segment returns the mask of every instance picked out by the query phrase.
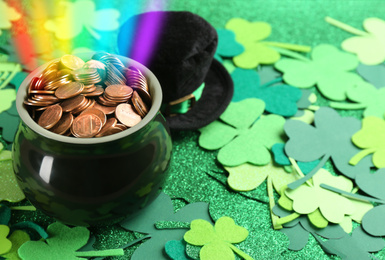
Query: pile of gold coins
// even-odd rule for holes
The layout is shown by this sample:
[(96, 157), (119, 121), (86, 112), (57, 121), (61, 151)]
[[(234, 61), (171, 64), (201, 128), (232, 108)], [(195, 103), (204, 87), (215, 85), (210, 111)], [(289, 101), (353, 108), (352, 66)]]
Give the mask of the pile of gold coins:
[(148, 112), (151, 105), (151, 97), (146, 79), (140, 70), (132, 66), (127, 67), (114, 55), (103, 52), (98, 52), (87, 63), (75, 55), (64, 55), (57, 61), (50, 63), (40, 75), (33, 78), (29, 84), (27, 99), (23, 102), (31, 116), (40, 126), (57, 134), (81, 138), (101, 137), (120, 132), (139, 123)]

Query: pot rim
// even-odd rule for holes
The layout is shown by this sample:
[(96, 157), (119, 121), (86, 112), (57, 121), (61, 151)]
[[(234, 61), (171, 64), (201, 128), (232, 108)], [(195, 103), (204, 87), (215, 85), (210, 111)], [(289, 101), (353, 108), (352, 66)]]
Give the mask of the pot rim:
[[(139, 69), (143, 73), (147, 80), (152, 99), (152, 105), (147, 115), (136, 125), (121, 132), (106, 136), (94, 138), (78, 138), (60, 135), (43, 128), (35, 122), (29, 114), (23, 103), (27, 96), (27, 89), (32, 78), (41, 74), (46, 67), (52, 62), (60, 58), (51, 61), (37, 68), (28, 75), (21, 84), (17, 92), (16, 101), (16, 107), (21, 120), (32, 130), (37, 134), (41, 136), (58, 142), (76, 144), (96, 144), (114, 141), (128, 136), (139, 131), (154, 119), (159, 112), (162, 101), (162, 90), (159, 82), (155, 75), (146, 67), (138, 62), (129, 58), (120, 55), (112, 54), (122, 61), (125, 66), (133, 66)], [(89, 60), (96, 52), (92, 52), (88, 53), (80, 53), (74, 55), (86, 61)]]

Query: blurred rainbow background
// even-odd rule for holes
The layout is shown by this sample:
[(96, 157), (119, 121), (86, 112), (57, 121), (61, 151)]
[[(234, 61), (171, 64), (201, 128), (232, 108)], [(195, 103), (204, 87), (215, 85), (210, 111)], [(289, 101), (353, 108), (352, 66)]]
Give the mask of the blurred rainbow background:
[[(18, 62), (24, 65), (25, 70), (30, 71), (42, 64), (66, 54), (93, 51), (104, 51), (119, 54), (117, 50), (117, 36), (120, 26), (129, 18), (138, 13), (167, 9), (169, 2), (164, 0), (120, 1), (103, 1), (81, 0), (66, 1), (62, 0), (32, 0), (28, 1), (18, 0), (0, 1), (0, 5), (5, 4), (6, 8), (0, 8), (0, 16), (7, 17), (13, 30), (9, 42), (13, 50), (7, 50), (11, 61)], [(152, 55), (157, 35), (161, 27), (162, 16), (158, 19), (147, 21), (136, 21), (131, 19), (130, 29), (123, 39), (128, 43), (126, 52), (122, 55), (141, 61), (144, 65)], [(9, 33), (4, 29), (2, 33)]]

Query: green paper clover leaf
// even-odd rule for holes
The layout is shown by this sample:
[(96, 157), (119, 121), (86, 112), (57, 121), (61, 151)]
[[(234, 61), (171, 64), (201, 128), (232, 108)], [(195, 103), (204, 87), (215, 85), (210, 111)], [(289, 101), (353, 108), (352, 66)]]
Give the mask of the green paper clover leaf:
[(0, 113), (9, 109), (10, 108), (11, 108), (13, 102), (16, 98), (16, 93), (15, 89), (1, 89), (0, 92)]
[(225, 167), (229, 174), (227, 181), (229, 185), (233, 190), (240, 191), (248, 191), (256, 189), (262, 182), (268, 178), (271, 179), (274, 189), (280, 194), (282, 187), (296, 180), (296, 175), (293, 173), (287, 173), (282, 167), (276, 166), (272, 161), (270, 163), (264, 166), (257, 166), (250, 164), (243, 164), (239, 166), (233, 167)]
[(374, 236), (384, 236), (385, 234), (385, 222), (383, 218), (385, 211), (385, 205), (380, 205), (375, 207), (365, 214), (362, 220), (362, 227), (363, 227), (365, 231)]
[(0, 225), (0, 255), (7, 253), (11, 250), (12, 246), (12, 242), (8, 239), (7, 238), (8, 235), (10, 230), (8, 226), (4, 225)]
[(225, 166), (237, 166), (248, 162), (257, 165), (267, 165), (271, 160), (271, 156), (269, 150), (275, 142), (283, 142), (283, 125), (285, 121), (283, 117), (276, 115), (261, 116), (264, 110), (265, 104), (262, 100), (251, 98), (236, 102), (231, 102), (225, 111), (220, 117), (221, 121), (217, 120), (205, 127), (200, 129), (201, 134), (199, 138), (199, 145), (204, 148), (210, 150), (215, 150), (220, 149), (218, 153), (218, 161)]
[(348, 199), (332, 191), (320, 187), (321, 184), (326, 184), (347, 192), (352, 192), (353, 184), (351, 180), (343, 176), (339, 176), (337, 177), (332, 175), (325, 169), (321, 168), (316, 175), (313, 176), (313, 186), (310, 186), (306, 183), (294, 190), (288, 189), (285, 192), (288, 197), (293, 200), (293, 210), (300, 214), (309, 214), (313, 212), (317, 209), (319, 209), (323, 216), (330, 222), (335, 223), (339, 223), (343, 221), (345, 215), (350, 215), (354, 213), (355, 209), (353, 203)]
[(124, 255), (123, 249), (117, 249), (97, 251), (76, 251), (86, 245), (90, 235), (90, 231), (84, 227), (75, 227), (71, 228), (59, 222), (56, 222), (48, 226), (47, 231), (49, 233), (49, 237), (44, 241), (28, 241), (21, 246), (18, 251), (20, 257), (24, 260), (31, 260), (35, 259), (44, 260), (60, 260), (64, 259), (69, 260), (74, 260), (83, 259), (83, 257), (105, 256)]
[(0, 152), (0, 170), (1, 174), (0, 183), (0, 201), (5, 200), (11, 202), (19, 202), (25, 198), (24, 194), (19, 186), (15, 175), (13, 170), (11, 152), (12, 151), (4, 150)]
[(208, 204), (203, 202), (191, 203), (174, 213), (173, 204), (169, 196), (162, 192), (153, 202), (144, 208), (133, 217), (131, 217), (121, 222), (120, 225), (127, 230), (149, 234), (145, 238), (151, 237), (139, 246), (135, 251), (131, 257), (132, 260), (153, 259), (164, 259), (164, 247), (167, 242), (171, 240), (181, 240), (186, 231), (186, 228), (166, 228), (162, 229), (155, 225), (159, 222), (176, 222), (189, 223), (195, 219), (204, 219), (211, 222), (211, 218), (209, 215)]
[(370, 260), (374, 258), (369, 252), (375, 252), (379, 251), (385, 247), (385, 241), (380, 237), (374, 237), (368, 234), (359, 226), (353, 231), (351, 235), (347, 234), (347, 233), (342, 237), (338, 239), (331, 239), (324, 241), (317, 239), (323, 249), (326, 253), (333, 254), (339, 256), (344, 260), (353, 259), (365, 259)]
[(12, 25), (11, 22), (12, 21), (16, 21), (21, 18), (21, 14), (14, 8), (9, 6), (5, 1), (0, 1), (0, 36), (2, 34), (2, 30), (1, 29), (10, 29)]
[(89, 0), (83, 0), (81, 1), (77, 1), (73, 3), (69, 2), (60, 2), (64, 11), (64, 16), (57, 17), (53, 20), (48, 20), (44, 25), (45, 29), (49, 31), (55, 32), (56, 37), (61, 40), (68, 40), (73, 38), (80, 34), (84, 27), (95, 39), (100, 39), (101, 37), (94, 29), (102, 31), (111, 31), (117, 29), (119, 25), (118, 19), (120, 15), (119, 11), (115, 9), (105, 9), (95, 10), (96, 8), (94, 2)]
[(29, 235), (25, 231), (19, 230), (15, 230), (9, 237), (10, 242), (11, 240), (12, 246), (9, 252), (5, 254), (4, 254), (0, 256), (6, 258), (4, 259), (15, 260), (19, 260), (18, 250), (20, 247), (22, 245), (28, 241), (30, 241), (30, 239)]
[(218, 44), (217, 48), (216, 53), (217, 54), (224, 57), (232, 57), (237, 55), (243, 52), (244, 50), (243, 46), (239, 43), (236, 41), (234, 32), (226, 29), (217, 29), (218, 39)]
[(323, 44), (315, 47), (311, 53), (312, 60), (296, 59), (292, 59), (284, 58), (275, 63), (275, 68), (283, 72), (283, 79), (287, 84), (301, 88), (308, 88), (316, 85), (321, 93), (327, 98), (333, 100), (341, 101), (346, 99), (346, 92), (355, 85), (356, 81), (362, 81), (360, 76), (352, 72), (358, 65), (358, 60), (354, 55), (340, 51), (332, 45)]
[[(288, 248), (289, 249), (294, 251), (298, 251), (304, 248), (308, 242), (309, 234), (315, 237), (318, 235), (322, 237), (330, 239), (330, 238), (337, 239), (343, 237), (345, 233), (341, 226), (336, 224), (330, 224), (323, 228), (318, 228), (310, 221), (308, 217), (302, 215), (295, 219), (289, 222), (284, 224), (284, 228), (280, 230), (280, 231), (288, 236), (290, 242)], [(289, 216), (292, 213), (276, 205), (273, 209), (274, 214), (282, 218)]]
[(349, 162), (354, 166), (366, 156), (373, 153), (372, 160), (374, 165), (378, 168), (385, 168), (385, 120), (374, 116), (370, 116), (366, 117), (362, 120), (362, 128), (358, 132), (353, 135), (351, 140), (356, 146), (362, 148), (363, 150), (352, 157)]
[(167, 254), (171, 259), (176, 260), (189, 260), (193, 259), (189, 257), (186, 253), (186, 243), (183, 239), (181, 240), (172, 240), (168, 241), (165, 245), (165, 250)]
[(362, 81), (358, 83), (355, 87), (348, 90), (347, 93), (347, 97), (352, 101), (357, 103), (345, 103), (331, 102), (330, 105), (331, 107), (339, 109), (365, 109), (363, 113), (364, 117), (373, 116), (380, 117), (378, 118), (383, 118), (385, 113), (385, 88), (377, 88), (370, 84)]
[(368, 33), (364, 33), (363, 35), (357, 36), (352, 37), (343, 41), (342, 44), (342, 48), (345, 50), (356, 54), (361, 62), (367, 65), (376, 65), (384, 62), (385, 58), (385, 21), (381, 19), (372, 17), (374, 18), (368, 18), (364, 20), (363, 25), (365, 29)]
[(297, 88), (283, 84), (275, 84), (281, 79), (277, 78), (273, 79), (261, 86), (260, 75), (254, 70), (248, 70), (236, 68), (231, 74), (234, 84), (234, 93), (232, 101), (236, 102), (248, 98), (254, 97), (263, 100), (266, 106), (265, 109), (267, 112), (284, 116), (294, 116), (297, 112), (298, 108), (296, 102), (302, 97), (302, 92)]
[(271, 64), (279, 60), (280, 54), (274, 49), (270, 48), (260, 41), (266, 39), (271, 33), (271, 27), (269, 23), (263, 22), (250, 22), (244, 19), (240, 18), (232, 18), (226, 23), (225, 28), (234, 32), (236, 36), (236, 41), (243, 45), (245, 50), (240, 54), (234, 57), (233, 60), (236, 65), (241, 68), (247, 69), (251, 69), (256, 68), (260, 64)]
[(297, 120), (288, 120), (285, 124), (284, 128), (286, 133), (289, 138), (285, 145), (285, 152), (287, 156), (302, 162), (307, 162), (321, 159), (320, 163), (306, 176), (310, 178), (318, 169), (324, 165), (327, 160), (331, 158), (334, 164), (339, 171), (348, 177), (353, 178), (357, 175), (369, 169), (371, 165), (370, 158), (362, 161), (359, 165), (353, 166), (349, 164), (350, 158), (355, 154), (360, 151), (351, 141), (351, 136), (361, 128), (361, 121), (353, 117), (341, 117), (334, 109), (326, 107), (321, 107), (315, 114), (314, 126), (305, 123)]
[(385, 77), (381, 76), (385, 74), (385, 64), (374, 65), (367, 65), (360, 63), (356, 70), (359, 75), (365, 80), (377, 88), (381, 88), (385, 87)]
[(248, 237), (248, 230), (235, 224), (234, 220), (230, 217), (224, 216), (217, 220), (213, 228), (211, 223), (201, 219), (192, 220), (190, 230), (185, 233), (184, 238), (187, 243), (194, 245), (203, 246), (200, 251), (200, 259), (204, 260), (221, 259), (234, 259), (234, 255), (233, 251), (245, 259), (253, 259), (231, 244), (243, 242)]

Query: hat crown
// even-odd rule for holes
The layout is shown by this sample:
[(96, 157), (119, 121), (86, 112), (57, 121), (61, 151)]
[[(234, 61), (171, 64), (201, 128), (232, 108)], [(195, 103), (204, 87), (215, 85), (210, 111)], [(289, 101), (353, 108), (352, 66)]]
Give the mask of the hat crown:
[[(127, 55), (141, 63), (140, 57), (136, 58), (125, 49), (128, 43), (124, 42), (125, 36), (129, 26), (136, 25), (133, 29), (135, 38), (147, 39), (155, 41), (154, 46), (153, 53), (145, 65), (155, 74), (161, 84), (164, 95), (164, 102), (169, 102), (192, 93), (195, 90), (203, 83), (212, 62), (218, 42), (218, 36), (216, 30), (205, 20), (201, 17), (190, 12), (171, 11), (169, 12), (149, 12), (137, 15), (129, 19), (122, 27), (118, 36), (118, 46), (121, 53)], [(153, 37), (142, 25), (151, 21), (159, 23), (157, 28), (156, 37)]]

